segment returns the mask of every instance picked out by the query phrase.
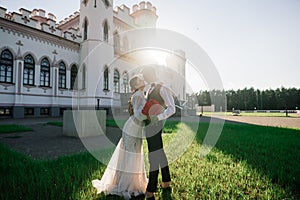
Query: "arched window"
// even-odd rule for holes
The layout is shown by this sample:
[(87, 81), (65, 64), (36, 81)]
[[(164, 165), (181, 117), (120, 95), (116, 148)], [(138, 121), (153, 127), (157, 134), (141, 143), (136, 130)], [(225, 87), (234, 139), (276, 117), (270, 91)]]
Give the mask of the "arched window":
[(71, 70), (71, 80), (70, 78), (71, 82), (71, 87), (70, 85), (71, 89), (77, 89), (77, 84), (75, 83), (77, 76), (78, 70), (76, 65), (72, 65)]
[(129, 77), (127, 72), (125, 71), (123, 75), (123, 87), (124, 93), (129, 93), (129, 83), (128, 85), (129, 81)]
[(82, 2), (84, 5), (85, 7), (88, 3), (88, 0), (83, 0)]
[(114, 70), (114, 92), (119, 93), (120, 91), (120, 76), (118, 70)]
[(86, 66), (83, 66), (82, 73), (82, 89), (86, 89)]
[(88, 23), (86, 18), (85, 17), (83, 30), (84, 28), (83, 33), (84, 31), (83, 36), (83, 40), (87, 40), (88, 28)]
[(1, 52), (0, 59), (0, 82), (8, 83), (12, 83), (13, 81), (13, 56), (11, 52), (7, 49)]
[(108, 42), (108, 26), (107, 21), (105, 21), (103, 29), (103, 33), (104, 37), (103, 40), (106, 42)]
[(26, 85), (34, 85), (35, 66), (35, 62), (32, 56), (30, 54), (26, 56), (25, 55), (24, 62), (23, 79), (23, 84)]
[(105, 6), (107, 9), (110, 5), (110, 1), (108, 0), (103, 0)]
[(109, 90), (109, 72), (107, 66), (104, 71), (104, 76), (103, 74), (104, 77), (103, 90)]
[(43, 58), (41, 62), (41, 66), (40, 79), (40, 86), (50, 87), (50, 63), (48, 59), (47, 58)]
[(64, 62), (60, 62), (59, 65), (59, 74), (58, 87), (61, 88), (66, 88), (66, 64), (65, 66)]
[(119, 52), (120, 50), (120, 37), (117, 31), (115, 32), (114, 33), (114, 38), (113, 36), (114, 42), (114, 50), (115, 52)]

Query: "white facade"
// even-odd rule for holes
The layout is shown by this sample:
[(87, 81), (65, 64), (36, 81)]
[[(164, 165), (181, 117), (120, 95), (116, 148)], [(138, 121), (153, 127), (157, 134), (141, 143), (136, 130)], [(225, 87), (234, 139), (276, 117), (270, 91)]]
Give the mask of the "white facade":
[[(157, 19), (156, 8), (149, 2), (142, 2), (138, 5), (134, 5), (132, 11), (124, 5), (112, 9), (112, 1), (106, 0), (81, 0), (80, 12), (76, 12), (64, 20), (57, 23), (54, 15), (50, 12), (46, 17), (46, 12), (41, 9), (35, 9), (31, 11), (21, 8), (19, 13), (11, 13), (0, 7), (0, 90), (0, 117), (11, 117), (16, 118), (46, 116), (58, 116), (62, 114), (63, 110), (72, 108), (72, 97), (80, 95), (82, 97), (79, 104), (83, 107), (88, 109), (97, 107), (97, 99), (99, 99), (100, 107), (108, 109), (122, 107), (122, 96), (130, 92), (128, 81), (132, 75), (131, 68), (139, 63), (133, 56), (127, 55), (120, 57), (131, 44), (130, 39), (121, 33), (135, 28), (148, 27), (155, 27)], [(169, 62), (176, 67), (176, 71), (184, 76), (185, 66), (185, 59), (181, 59), (177, 63), (176, 58), (169, 57)], [(176, 96), (180, 98), (185, 98), (185, 91), (184, 84), (180, 84), (174, 80), (176, 84), (171, 84), (174, 90), (181, 91)], [(175, 60), (177, 64), (171, 63)], [(170, 78), (166, 81), (172, 82)]]

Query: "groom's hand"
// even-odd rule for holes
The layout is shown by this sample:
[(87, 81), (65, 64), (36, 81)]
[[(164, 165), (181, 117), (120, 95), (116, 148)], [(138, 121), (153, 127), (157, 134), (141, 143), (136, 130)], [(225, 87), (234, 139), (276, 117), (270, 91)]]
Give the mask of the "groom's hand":
[(157, 116), (155, 115), (151, 115), (153, 116), (150, 116), (151, 123), (153, 123), (159, 121)]

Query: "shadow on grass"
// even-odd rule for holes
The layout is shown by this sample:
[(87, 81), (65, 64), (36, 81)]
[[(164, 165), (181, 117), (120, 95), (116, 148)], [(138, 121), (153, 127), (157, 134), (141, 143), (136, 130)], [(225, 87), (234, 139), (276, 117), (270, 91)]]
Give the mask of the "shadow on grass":
[[(269, 178), (273, 184), (282, 186), (280, 187), (291, 189), (291, 190), (296, 198), (300, 198), (300, 130), (281, 128), (261, 126), (245, 124), (233, 124), (225, 123), (223, 129), (222, 133), (215, 147), (217, 149), (226, 154), (230, 155), (237, 161), (246, 161), (250, 166)], [(207, 131), (209, 123), (200, 123), (196, 138), (196, 141), (201, 144)]]
[[(88, 153), (83, 153), (75, 155), (61, 157), (55, 160), (34, 160), (29, 157), (14, 151), (1, 144), (0, 145), (0, 172), (6, 172), (1, 174), (0, 185), (0, 199), (85, 199), (86, 195), (96, 197), (96, 192), (92, 188), (90, 181), (100, 175), (106, 167), (103, 165)], [(82, 192), (82, 188), (88, 188), (89, 191), (84, 190), (85, 195)]]

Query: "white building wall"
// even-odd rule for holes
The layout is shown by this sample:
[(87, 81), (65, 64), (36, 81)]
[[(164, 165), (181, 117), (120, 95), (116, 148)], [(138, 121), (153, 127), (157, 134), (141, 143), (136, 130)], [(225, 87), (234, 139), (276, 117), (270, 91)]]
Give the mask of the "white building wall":
[[(53, 14), (48, 14), (48, 19), (45, 15), (45, 11), (40, 15), (22, 8), (19, 13), (7, 13), (6, 8), (0, 8), (0, 24), (3, 28), (0, 32), (0, 50), (7, 48), (11, 51), (14, 57), (14, 71), (13, 84), (6, 84), (0, 83), (0, 108), (5, 106), (34, 107), (70, 108), (73, 102), (77, 102), (72, 99), (72, 95), (78, 95), (86, 97), (83, 104), (93, 106), (97, 104), (97, 99), (101, 100), (101, 106), (106, 107), (121, 107), (120, 95), (123, 91), (124, 86), (123, 77), (124, 72), (128, 72), (129, 78), (138, 72), (131, 69), (139, 66), (138, 61), (129, 55), (113, 61), (129, 49), (134, 49), (135, 44), (134, 39), (122, 33), (131, 29), (150, 25), (155, 26), (157, 18), (156, 9), (148, 2), (133, 6), (132, 13), (127, 6), (123, 5), (114, 10), (111, 6), (105, 8), (104, 1), (101, 0), (89, 1), (85, 7), (82, 0), (80, 11), (59, 23), (60, 26), (65, 28), (60, 30), (56, 28), (56, 22)], [(23, 57), (30, 53), (34, 58), (35, 62), (35, 77), (33, 86), (23, 85)], [(50, 62), (51, 67), (50, 74), (50, 87), (40, 87), (40, 60), (46, 56)], [(66, 89), (58, 89), (58, 80), (59, 72), (58, 65), (60, 61), (64, 62), (67, 68), (66, 75)], [(70, 89), (71, 83), (71, 67), (74, 63), (78, 68), (79, 91), (73, 91)], [(103, 91), (103, 73), (106, 66), (109, 67), (109, 91)], [(114, 49), (113, 34), (116, 30), (120, 35), (120, 49), (122, 51), (115, 54)], [(120, 75), (120, 93), (114, 91), (114, 70), (117, 69)], [(108, 24), (109, 42), (103, 42), (103, 27), (105, 20)], [(83, 42), (83, 25), (84, 19), (88, 19), (88, 39)], [(86, 67), (85, 88), (81, 88), (82, 84), (82, 69), (84, 65)], [(174, 79), (168, 79), (164, 81), (169, 84), (170, 80), (177, 81)], [(150, 23), (144, 23), (143, 20), (148, 20)]]

